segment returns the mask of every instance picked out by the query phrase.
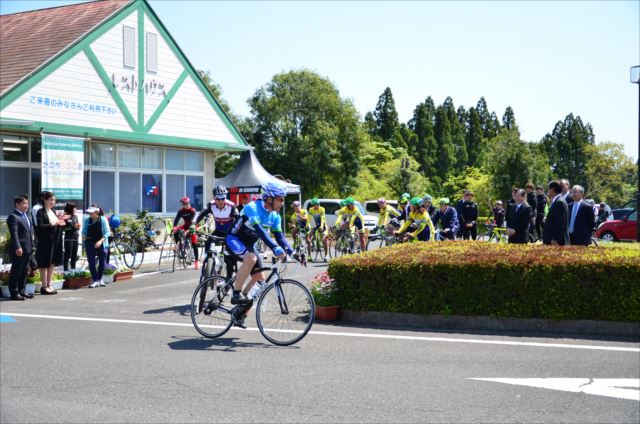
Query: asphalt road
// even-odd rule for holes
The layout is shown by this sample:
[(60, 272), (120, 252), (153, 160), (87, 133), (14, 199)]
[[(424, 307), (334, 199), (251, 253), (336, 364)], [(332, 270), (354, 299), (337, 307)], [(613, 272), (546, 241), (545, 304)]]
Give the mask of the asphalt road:
[[(620, 423), (640, 423), (640, 345), (631, 341), (451, 333), (350, 326), (346, 324), (315, 323), (310, 334), (298, 344), (286, 348), (270, 345), (259, 333), (251, 316), (248, 330), (233, 329), (220, 339), (211, 340), (200, 337), (190, 324), (189, 304), (198, 274), (191, 269), (170, 274), (148, 274), (102, 288), (61, 291), (57, 296), (39, 296), (24, 302), (0, 301), (0, 379), (0, 422), (319, 422)], [(286, 277), (306, 281), (326, 267), (314, 265), (305, 270), (290, 266)], [(511, 378), (508, 383), (476, 379)], [(521, 384), (552, 386), (557, 389), (534, 387)]]

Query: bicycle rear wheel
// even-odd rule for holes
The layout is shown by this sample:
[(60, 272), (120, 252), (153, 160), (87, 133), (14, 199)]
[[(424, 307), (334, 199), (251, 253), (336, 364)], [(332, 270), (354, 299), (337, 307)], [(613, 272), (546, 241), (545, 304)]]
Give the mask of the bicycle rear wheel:
[(263, 336), (273, 344), (284, 346), (293, 344), (299, 341), (309, 332), (314, 320), (315, 306), (311, 295), (304, 285), (294, 280), (282, 279), (279, 284), (273, 283), (268, 286), (261, 295), (257, 305), (256, 318), (258, 327)]
[(145, 251), (143, 247), (142, 250), (138, 252), (136, 252), (136, 256), (135, 265), (134, 269), (139, 269), (142, 264), (144, 260), (144, 257)]
[(316, 231), (312, 240), (312, 250), (314, 254), (313, 258), (314, 262), (322, 262), (326, 260), (326, 257), (324, 251), (323, 235)]
[(204, 280), (198, 285), (192, 297), (191, 304), (191, 320), (196, 330), (203, 336), (209, 338), (215, 338), (224, 335), (230, 328), (232, 324), (231, 316), (230, 291), (227, 285), (227, 281), (224, 277), (215, 276)]
[(116, 247), (118, 257), (121, 258), (125, 265), (126, 266), (131, 269), (135, 269), (136, 265), (136, 253), (134, 249), (128, 244), (124, 243), (117, 243), (115, 247)]

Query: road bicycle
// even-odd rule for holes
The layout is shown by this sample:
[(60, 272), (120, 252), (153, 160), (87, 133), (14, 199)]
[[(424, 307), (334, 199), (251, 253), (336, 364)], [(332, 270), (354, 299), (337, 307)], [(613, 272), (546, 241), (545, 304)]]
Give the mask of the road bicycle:
[(192, 263), (192, 256), (193, 252), (190, 240), (183, 229), (178, 229), (177, 231), (178, 239), (176, 243), (173, 258), (173, 267), (175, 271), (176, 264), (183, 267), (183, 269), (187, 269)]
[[(282, 279), (277, 265), (258, 269), (258, 271), (270, 270), (271, 272), (265, 281), (256, 283), (249, 294), (256, 306), (256, 322), (260, 332), (271, 343), (282, 346), (292, 345), (305, 337), (313, 324), (315, 313), (315, 305), (309, 290), (300, 282), (290, 279)], [(233, 306), (230, 302), (236, 277), (227, 278), (215, 276), (203, 280), (195, 290), (191, 300), (191, 320), (198, 333), (207, 338), (216, 338), (222, 336), (233, 326), (245, 328), (244, 321), (252, 305), (244, 306), (239, 305)], [(293, 257), (304, 265), (304, 257)]]
[(390, 246), (399, 242), (398, 238), (394, 235), (394, 228), (391, 226), (378, 227), (377, 232), (369, 236), (366, 249), (369, 250), (373, 248), (380, 248), (386, 246)]
[(311, 242), (309, 248), (310, 252), (310, 256), (314, 262), (325, 262), (329, 259), (330, 255), (329, 240), (326, 241), (326, 246), (325, 248), (324, 234), (319, 227), (315, 227), (317, 228), (312, 229)]
[(306, 228), (299, 228), (298, 226), (298, 230), (293, 240), (293, 246), (294, 251), (298, 254), (307, 254), (308, 249), (307, 242), (307, 234), (309, 230)]
[(131, 245), (123, 241), (119, 236), (119, 234), (115, 234), (113, 240), (109, 244), (107, 257), (110, 264), (114, 260), (113, 264), (119, 267), (123, 265), (131, 269), (135, 269), (139, 266), (137, 253)]
[(500, 243), (502, 242), (507, 243), (508, 239), (506, 235), (506, 228), (502, 227), (499, 227), (494, 224), (487, 224), (486, 226), (487, 230), (485, 235), (488, 239), (488, 242), (493, 242)]
[(355, 238), (353, 232), (349, 229), (338, 229), (335, 233), (335, 239), (334, 252), (333, 257), (338, 257), (347, 254), (351, 254), (355, 252)]
[(222, 276), (222, 272), (225, 264), (224, 257), (224, 248), (225, 238), (212, 235), (205, 233), (198, 232), (198, 238), (199, 242), (204, 242), (204, 256), (202, 263), (200, 278), (199, 282), (201, 282), (208, 278), (215, 276)]

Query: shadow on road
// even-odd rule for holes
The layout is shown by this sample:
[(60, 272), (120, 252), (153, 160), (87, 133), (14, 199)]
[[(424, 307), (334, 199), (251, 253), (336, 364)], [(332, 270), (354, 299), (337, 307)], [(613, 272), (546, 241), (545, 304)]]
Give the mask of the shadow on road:
[(176, 336), (172, 337), (178, 340), (168, 343), (168, 345), (172, 350), (212, 350), (224, 352), (234, 352), (238, 349), (252, 348), (267, 349), (275, 348), (280, 349), (299, 349), (294, 346), (282, 347), (273, 345), (266, 341), (263, 343), (247, 342), (239, 341), (239, 338), (225, 336), (216, 339), (198, 338), (183, 338)]
[(155, 309), (149, 310), (144, 311), (143, 314), (162, 314), (166, 312), (173, 312), (177, 313), (182, 316), (190, 316), (190, 304), (186, 304), (184, 305), (179, 305), (171, 306), (164, 308)]

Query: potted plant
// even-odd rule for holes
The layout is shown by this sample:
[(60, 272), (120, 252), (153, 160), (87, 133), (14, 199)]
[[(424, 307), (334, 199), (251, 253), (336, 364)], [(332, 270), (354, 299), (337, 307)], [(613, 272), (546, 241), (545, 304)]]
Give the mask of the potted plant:
[(119, 269), (114, 265), (110, 264), (106, 264), (103, 274), (103, 279), (102, 279), (105, 284), (108, 284), (114, 282), (114, 278), (116, 273)]
[(1, 288), (2, 296), (6, 298), (10, 297), (9, 284), (9, 272), (7, 271), (3, 271), (5, 272), (0, 272), (0, 284)]
[(91, 273), (87, 270), (79, 269), (75, 269), (64, 272), (64, 276), (65, 280), (63, 288), (68, 289), (75, 289), (88, 286), (91, 282)]
[(128, 279), (131, 279), (133, 275), (133, 270), (125, 266), (122, 266), (118, 268), (118, 269), (115, 276), (114, 281), (120, 281)]
[(58, 272), (54, 272), (52, 279), (52, 288), (55, 290), (59, 290), (63, 288), (64, 284), (65, 277), (64, 277), (63, 273)]
[(26, 294), (33, 294), (40, 291), (41, 285), (41, 279), (40, 272), (37, 270), (28, 274), (25, 289)]
[(337, 299), (337, 288), (334, 283), (334, 279), (331, 279), (328, 272), (324, 272), (314, 277), (311, 281), (311, 293), (316, 307), (315, 310), (315, 318), (325, 321), (335, 321), (338, 316), (339, 307)]

